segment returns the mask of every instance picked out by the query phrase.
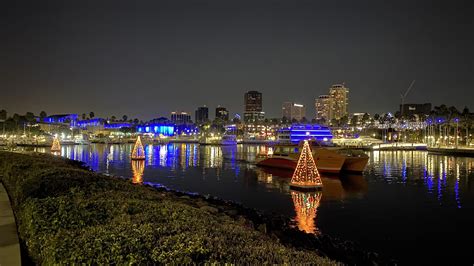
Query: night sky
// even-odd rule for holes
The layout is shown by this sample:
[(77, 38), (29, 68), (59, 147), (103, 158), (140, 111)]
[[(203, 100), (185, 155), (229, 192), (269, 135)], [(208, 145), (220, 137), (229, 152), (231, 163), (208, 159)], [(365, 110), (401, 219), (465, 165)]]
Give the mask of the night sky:
[(197, 107), (206, 104), (214, 118), (214, 108), (219, 104), (228, 108), (232, 114), (243, 112), (243, 95), (249, 89), (263, 92), (264, 109), (269, 117), (280, 117), (282, 101), (295, 101), (307, 104), (307, 116), (312, 118), (314, 114), (314, 99), (321, 94), (326, 94), (331, 84), (345, 82), (350, 89), (349, 111), (379, 113), (397, 110), (401, 94), (414, 78), (416, 82), (406, 102), (454, 105), (461, 109), (466, 105), (474, 110), (474, 1), (352, 1), (179, 1), (12, 1), (0, 5), (0, 109), (16, 112), (79, 113), (94, 111), (97, 116), (124, 115), (145, 120), (161, 116), (168, 116), (170, 111), (181, 110), (193, 113)]

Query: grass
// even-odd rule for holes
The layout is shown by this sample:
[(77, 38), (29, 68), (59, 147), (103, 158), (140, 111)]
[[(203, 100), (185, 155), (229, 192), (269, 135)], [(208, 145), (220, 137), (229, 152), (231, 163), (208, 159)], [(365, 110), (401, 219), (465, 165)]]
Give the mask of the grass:
[(17, 221), (19, 236), (33, 262), (37, 264), (102, 263), (122, 264), (127, 263), (199, 263), (212, 262), (257, 264), (290, 263), (335, 264), (331, 261), (321, 257), (314, 251), (299, 249), (283, 245), (276, 239), (256, 230), (241, 220), (227, 215), (223, 211), (211, 212), (201, 206), (205, 203), (186, 197), (180, 197), (170, 192), (162, 191), (150, 187), (133, 184), (129, 181), (97, 174), (84, 167), (81, 163), (44, 154), (23, 154), (0, 152), (0, 178), (9, 193)]

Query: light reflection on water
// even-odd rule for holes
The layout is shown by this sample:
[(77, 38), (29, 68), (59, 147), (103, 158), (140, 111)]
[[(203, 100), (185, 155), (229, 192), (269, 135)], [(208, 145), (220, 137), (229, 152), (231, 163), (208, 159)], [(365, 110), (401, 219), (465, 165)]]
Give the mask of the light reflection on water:
[(134, 160), (131, 162), (132, 170), (132, 174), (133, 172), (132, 178), (132, 182), (138, 184), (144, 183), (143, 182), (143, 177), (145, 166), (145, 162), (142, 160)]
[(462, 202), (460, 192), (460, 182), (464, 181), (468, 183), (468, 178), (474, 171), (474, 158), (437, 155), (433, 155), (420, 151), (373, 151), (371, 155), (367, 169), (368, 172), (380, 178), (384, 178), (389, 183), (417, 183), (422, 182), (426, 188), (428, 193), (434, 194), (441, 204), (444, 196), (450, 196), (454, 195), (452, 199), (456, 202), (457, 208), (462, 208)]
[(292, 190), (291, 193), (296, 214), (294, 219), (296, 222), (299, 230), (309, 233), (319, 234), (319, 232), (315, 224), (317, 209), (319, 206), (322, 195), (322, 192), (301, 192)]
[[(195, 144), (145, 145), (146, 160), (131, 164), (130, 155), (132, 144), (116, 145), (95, 144), (86, 146), (62, 146), (61, 156), (85, 162), (95, 171), (132, 178), (134, 182), (156, 183), (173, 189), (213, 195), (225, 199), (240, 202), (246, 206), (293, 217), (296, 226), (301, 230), (314, 233), (326, 233), (358, 242), (369, 248), (396, 258), (412, 257), (418, 255), (405, 250), (419, 250), (420, 246), (432, 250), (439, 249), (430, 238), (435, 230), (462, 230), (473, 233), (466, 221), (473, 221), (474, 191), (472, 184), (474, 169), (474, 158), (432, 155), (422, 151), (375, 151), (369, 153), (370, 159), (363, 175), (346, 174), (338, 176), (323, 176), (323, 188), (321, 192), (307, 194), (291, 191), (288, 185), (292, 172), (273, 169), (262, 169), (249, 162), (254, 162), (257, 154), (267, 152), (268, 147), (253, 145), (222, 146), (202, 146)], [(457, 242), (460, 235), (454, 232), (437, 235), (440, 241)], [(436, 256), (449, 255), (449, 250), (444, 249)], [(37, 148), (38, 152), (49, 152), (49, 149)], [(452, 229), (453, 222), (457, 228)]]

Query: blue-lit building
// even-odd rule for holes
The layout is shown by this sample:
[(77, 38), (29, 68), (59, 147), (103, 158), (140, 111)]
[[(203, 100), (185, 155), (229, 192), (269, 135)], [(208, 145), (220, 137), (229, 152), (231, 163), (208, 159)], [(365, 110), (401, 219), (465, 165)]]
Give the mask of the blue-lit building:
[(302, 125), (298, 124), (294, 124), (289, 127), (282, 128), (278, 132), (278, 138), (279, 142), (284, 143), (288, 143), (297, 144), (304, 140), (315, 140), (323, 142), (329, 142), (332, 140), (333, 136), (329, 128), (328, 127), (315, 124), (310, 124)]
[(195, 125), (191, 124), (184, 124), (176, 125), (172, 123), (163, 124), (161, 123), (148, 123), (150, 124), (141, 125), (137, 126), (137, 133), (151, 133), (159, 135), (167, 136), (182, 135), (193, 135), (198, 133), (198, 129)]
[(105, 119), (99, 118), (93, 118), (95, 119), (90, 119), (77, 121), (77, 127), (81, 128), (82, 129), (86, 129), (89, 127), (97, 127), (102, 126), (106, 123)]
[(78, 119), (78, 115), (76, 114), (61, 114), (59, 115), (54, 115), (48, 116), (41, 121), (42, 122), (49, 124), (66, 124), (68, 123), (71, 127), (75, 127)]
[(175, 125), (175, 129), (174, 131), (176, 135), (193, 135), (198, 133), (198, 128), (193, 124), (181, 124), (179, 125)]
[(131, 123), (125, 122), (112, 122), (110, 123), (105, 123), (104, 125), (104, 129), (115, 129), (128, 128), (132, 127)]
[(137, 132), (140, 133), (149, 133), (160, 134), (164, 136), (173, 136), (174, 134), (175, 129), (175, 125), (171, 124), (162, 124), (153, 123), (149, 124), (141, 125), (137, 126)]

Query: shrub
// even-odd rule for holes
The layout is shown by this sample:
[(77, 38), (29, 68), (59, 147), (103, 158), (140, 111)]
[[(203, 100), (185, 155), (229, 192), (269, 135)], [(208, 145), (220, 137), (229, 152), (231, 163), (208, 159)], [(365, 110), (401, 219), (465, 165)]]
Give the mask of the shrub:
[(100, 175), (92, 172), (76, 162), (45, 155), (36, 155), (17, 154), (0, 152), (0, 178), (5, 185), (12, 200), (20, 238), (26, 244), (30, 258), (37, 264), (71, 264), (84, 263), (88, 264), (161, 263), (176, 263), (183, 264), (209, 262), (220, 262), (260, 264), (265, 263), (298, 263), (329, 264), (333, 262), (317, 255), (314, 251), (300, 250), (282, 245), (268, 236), (229, 217), (221, 212), (212, 214), (198, 207), (192, 199), (183, 200), (171, 192), (161, 192), (151, 188), (133, 184), (128, 181)]

